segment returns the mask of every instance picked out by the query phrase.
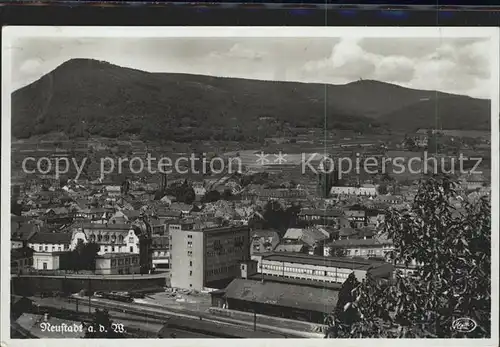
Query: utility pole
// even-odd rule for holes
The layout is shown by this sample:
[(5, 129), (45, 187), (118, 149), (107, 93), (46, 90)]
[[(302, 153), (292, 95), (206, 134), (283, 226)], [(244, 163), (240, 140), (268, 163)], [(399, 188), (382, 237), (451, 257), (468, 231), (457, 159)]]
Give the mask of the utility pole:
[(254, 310), (254, 331), (258, 330), (256, 328), (256, 324), (257, 318), (256, 313)]
[(91, 280), (89, 276), (88, 281), (88, 300), (89, 314), (91, 314)]

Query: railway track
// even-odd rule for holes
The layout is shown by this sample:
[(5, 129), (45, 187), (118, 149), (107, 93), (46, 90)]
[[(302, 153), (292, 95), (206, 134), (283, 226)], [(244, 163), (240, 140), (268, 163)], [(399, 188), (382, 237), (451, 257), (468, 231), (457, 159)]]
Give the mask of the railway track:
[[(165, 320), (174, 317), (179, 317), (194, 320), (200, 320), (230, 327), (250, 330), (254, 328), (254, 323), (230, 318), (214, 316), (205, 312), (195, 312), (183, 311), (157, 306), (146, 306), (142, 304), (124, 303), (100, 299), (91, 299), (91, 307), (100, 308), (132, 314), (139, 316), (147, 317), (153, 319)], [(309, 332), (305, 332), (275, 327), (271, 327), (267, 325), (255, 324), (255, 329), (260, 332), (278, 335), (283, 338), (323, 338), (321, 334)], [(88, 298), (72, 298), (70, 301), (78, 300), (80, 304), (88, 304)]]

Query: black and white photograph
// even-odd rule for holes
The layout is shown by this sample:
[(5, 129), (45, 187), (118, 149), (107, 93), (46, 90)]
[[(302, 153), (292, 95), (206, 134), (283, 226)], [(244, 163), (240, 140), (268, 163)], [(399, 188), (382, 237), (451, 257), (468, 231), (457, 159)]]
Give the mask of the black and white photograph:
[(376, 27), (7, 27), (2, 32), (2, 203), (1, 329), (6, 346), (21, 345), (21, 339), (104, 339), (103, 346), (124, 339), (199, 339), (196, 343), (209, 346), (214, 338), (271, 339), (319, 339), (314, 344), (347, 343), (344, 339), (358, 339), (360, 344), (374, 344), (367, 339), (385, 339), (384, 344), (406, 344), (429, 338), (432, 344), (498, 346), (499, 82), (499, 28)]

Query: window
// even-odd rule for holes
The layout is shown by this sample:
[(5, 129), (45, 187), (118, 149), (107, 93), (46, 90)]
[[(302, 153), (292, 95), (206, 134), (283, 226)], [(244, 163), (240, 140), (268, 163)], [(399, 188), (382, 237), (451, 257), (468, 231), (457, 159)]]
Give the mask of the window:
[(43, 270), (47, 270), (47, 263), (45, 262), (43, 262)]
[(187, 237), (191, 239), (192, 239), (192, 234), (188, 234), (188, 236)]
[(192, 284), (188, 285), (191, 287), (192, 287)]
[(188, 252), (188, 256), (192, 256), (192, 251), (188, 251), (187, 254)]
[(46, 251), (48, 251), (48, 246), (44, 246), (44, 251), (48, 252)]
[(43, 249), (43, 248), (40, 244), (38, 248), (39, 248), (39, 251), (42, 251)]
[(188, 245), (189, 248), (192, 248), (192, 241), (188, 241), (187, 245)]
[(108, 252), (108, 247), (104, 247), (104, 252)]
[(193, 272), (194, 271), (189, 271), (189, 276), (192, 276)]
[(191, 260), (189, 263), (189, 267), (190, 265), (192, 268), (193, 265)]
[(115, 252), (115, 248), (113, 245), (111, 248), (111, 252)]
[(132, 252), (133, 254), (134, 250), (133, 246), (130, 246), (129, 248), (131, 254)]
[(98, 242), (101, 242), (102, 240), (102, 235), (98, 235), (97, 238)]

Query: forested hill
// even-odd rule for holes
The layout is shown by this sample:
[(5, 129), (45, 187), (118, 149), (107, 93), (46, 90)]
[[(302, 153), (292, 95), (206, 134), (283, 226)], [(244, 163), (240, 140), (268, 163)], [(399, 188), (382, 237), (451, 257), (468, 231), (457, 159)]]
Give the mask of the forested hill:
[(410, 131), (420, 128), (440, 127), (454, 129), (490, 129), (490, 101), (438, 92), (415, 90), (377, 81), (359, 81), (344, 85), (331, 85), (289, 82), (278, 82), (167, 73), (152, 73), (116, 66), (106, 62), (86, 59), (74, 59), (66, 62), (37, 81), (14, 92), (12, 96), (12, 125), (13, 137), (22, 138), (53, 132), (64, 132), (71, 137), (80, 136), (84, 133), (112, 137), (128, 134), (140, 134), (143, 139), (158, 139), (188, 141), (195, 139), (250, 140), (276, 135), (288, 127), (325, 127), (332, 129), (350, 129), (362, 131), (372, 131), (378, 128), (387, 128)]

